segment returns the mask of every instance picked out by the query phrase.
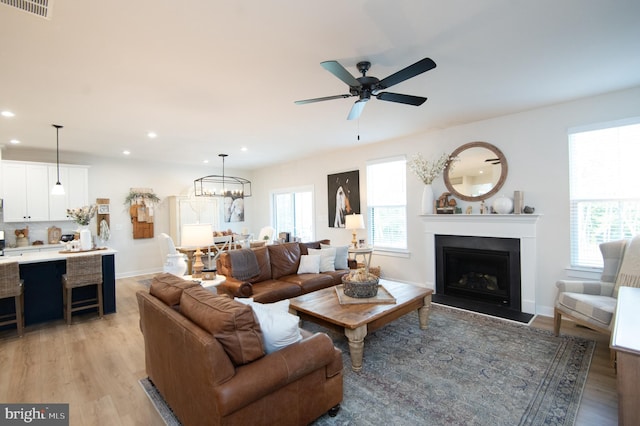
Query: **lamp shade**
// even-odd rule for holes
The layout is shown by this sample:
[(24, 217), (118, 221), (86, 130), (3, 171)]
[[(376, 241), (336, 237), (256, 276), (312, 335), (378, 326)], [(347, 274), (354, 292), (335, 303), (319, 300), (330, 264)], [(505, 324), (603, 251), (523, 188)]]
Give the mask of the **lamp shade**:
[(211, 224), (185, 224), (182, 229), (181, 244), (184, 247), (206, 247), (211, 245), (213, 241), (213, 230)]
[(365, 229), (364, 219), (362, 214), (353, 214), (349, 215), (346, 215), (345, 218), (346, 219), (345, 224), (345, 229), (351, 229), (349, 230), (359, 229)]

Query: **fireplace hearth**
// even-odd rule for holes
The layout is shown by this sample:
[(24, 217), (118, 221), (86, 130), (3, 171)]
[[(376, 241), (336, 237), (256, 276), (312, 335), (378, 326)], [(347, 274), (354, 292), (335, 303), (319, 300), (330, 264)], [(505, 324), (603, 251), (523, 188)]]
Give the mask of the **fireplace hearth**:
[(520, 238), (503, 238), (451, 235), (435, 235), (436, 292), (433, 297), (434, 302), (523, 322), (527, 322), (532, 318), (531, 314), (523, 313), (521, 309), (521, 278), (520, 255)]

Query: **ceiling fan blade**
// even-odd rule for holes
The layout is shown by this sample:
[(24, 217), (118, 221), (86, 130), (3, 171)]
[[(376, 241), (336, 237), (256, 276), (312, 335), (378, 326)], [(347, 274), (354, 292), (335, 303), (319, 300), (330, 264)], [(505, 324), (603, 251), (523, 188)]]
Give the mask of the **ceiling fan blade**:
[(339, 99), (351, 97), (353, 95), (347, 94), (343, 94), (341, 95), (337, 95), (325, 97), (324, 97), (302, 100), (295, 101), (294, 103), (299, 105), (318, 102), (336, 99)]
[(379, 91), (390, 87), (436, 67), (435, 62), (429, 58), (425, 58), (381, 80), (376, 86)]
[(422, 105), (428, 98), (409, 95), (394, 93), (386, 92), (382, 92), (375, 96), (381, 100), (394, 102), (417, 106)]
[(340, 64), (336, 61), (325, 61), (321, 62), (321, 66), (325, 69), (330, 72), (349, 86), (352, 87), (360, 87), (361, 83), (352, 75)]
[(351, 120), (359, 118), (365, 105), (368, 100), (369, 99), (361, 99), (357, 101), (356, 101), (352, 107), (347, 118), (347, 120)]

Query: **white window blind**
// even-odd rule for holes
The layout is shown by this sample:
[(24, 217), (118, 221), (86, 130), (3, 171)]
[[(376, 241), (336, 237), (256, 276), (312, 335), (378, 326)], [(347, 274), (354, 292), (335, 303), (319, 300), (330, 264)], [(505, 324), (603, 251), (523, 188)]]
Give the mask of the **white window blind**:
[(603, 242), (632, 237), (640, 232), (640, 185), (638, 181), (638, 174), (640, 155), (640, 119), (610, 124), (591, 129), (569, 132), (571, 243), (571, 263), (573, 267), (601, 268), (603, 264), (599, 244)]
[(367, 194), (368, 228), (369, 239), (372, 246), (378, 249), (399, 249), (403, 250), (407, 248), (406, 192), (406, 159), (402, 156), (388, 159), (367, 163)]

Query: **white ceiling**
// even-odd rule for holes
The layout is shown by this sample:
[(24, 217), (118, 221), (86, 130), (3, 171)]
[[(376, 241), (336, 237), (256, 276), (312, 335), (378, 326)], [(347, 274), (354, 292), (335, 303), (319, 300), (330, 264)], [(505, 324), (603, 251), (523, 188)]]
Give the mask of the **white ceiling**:
[[(15, 118), (0, 117), (0, 143), (8, 150), (37, 148), (55, 150), (55, 123), (66, 126), (60, 132), (60, 152), (75, 152), (117, 157), (127, 148), (133, 158), (199, 164), (205, 157), (218, 167), (217, 153), (228, 153), (227, 168), (255, 168), (342, 147), (371, 143), (640, 85), (640, 0), (447, 0), (326, 0), (313, 2), (290, 0), (181, 1), (161, 0), (59, 0), (51, 2), (53, 15), (47, 20), (0, 3), (0, 110), (13, 110)], [(356, 97), (295, 106), (295, 100), (349, 93), (346, 85), (319, 65), (324, 60), (336, 60), (357, 77), (356, 63), (364, 59), (373, 63), (368, 75), (383, 78), (425, 57), (433, 58), (438, 67), (395, 86), (389, 91), (428, 97), (427, 103), (417, 107), (371, 99), (359, 120), (345, 120)], [(22, 141), (18, 148), (8, 143), (11, 138)], [(157, 139), (146, 138), (149, 130), (158, 133)]]

